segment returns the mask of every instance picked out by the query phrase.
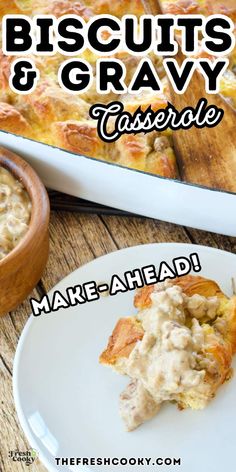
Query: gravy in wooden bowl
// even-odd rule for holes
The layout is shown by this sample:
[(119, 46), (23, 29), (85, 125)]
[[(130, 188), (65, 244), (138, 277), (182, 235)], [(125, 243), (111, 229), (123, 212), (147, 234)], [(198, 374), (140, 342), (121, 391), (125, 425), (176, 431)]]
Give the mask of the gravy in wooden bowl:
[(0, 166), (0, 260), (9, 254), (18, 244), (23, 238), (28, 230), (31, 216), (31, 201), (27, 192), (19, 180), (18, 180), (6, 169)]

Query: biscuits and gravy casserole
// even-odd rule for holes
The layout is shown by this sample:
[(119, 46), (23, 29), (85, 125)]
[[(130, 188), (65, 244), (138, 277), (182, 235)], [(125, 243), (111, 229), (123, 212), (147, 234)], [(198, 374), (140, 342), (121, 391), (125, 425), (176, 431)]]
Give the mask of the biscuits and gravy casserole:
[(135, 297), (134, 303), (138, 311), (137, 315), (120, 319), (115, 327), (105, 350), (100, 357), (100, 362), (110, 366), (117, 372), (130, 377), (130, 382), (120, 396), (120, 414), (128, 431), (134, 430), (142, 423), (156, 415), (164, 402), (170, 401), (176, 403), (180, 409), (190, 408), (196, 410), (204, 408), (215, 395), (217, 390), (231, 375), (231, 367), (232, 357), (236, 350), (236, 297), (228, 298), (214, 281), (198, 276), (189, 275), (156, 284), (139, 289)]
[[(153, 92), (143, 92), (137, 95), (126, 95), (118, 96), (113, 93), (102, 95), (96, 92), (95, 84), (86, 92), (80, 95), (69, 95), (60, 87), (57, 81), (57, 73), (59, 66), (66, 58), (58, 53), (54, 56), (41, 57), (37, 56), (33, 57), (41, 76), (40, 81), (36, 89), (32, 94), (25, 96), (17, 95), (9, 88), (8, 79), (12, 57), (1, 54), (0, 59), (0, 129), (27, 137), (77, 153), (167, 177), (174, 178), (178, 176), (176, 161), (170, 132), (161, 133), (155, 132), (146, 134), (124, 135), (115, 143), (104, 143), (97, 135), (96, 122), (89, 117), (89, 110), (92, 104), (119, 100), (123, 102), (125, 110), (132, 113), (140, 106), (142, 110), (146, 110), (151, 103), (154, 112), (166, 106), (169, 98), (168, 86), (163, 67), (161, 57), (149, 54), (164, 84), (164, 94)], [(107, 13), (121, 17), (125, 14), (130, 13), (140, 16), (144, 12), (141, 0), (124, 0), (116, 3), (109, 0), (10, 0), (6, 2), (1, 2), (0, 11), (0, 17), (8, 13), (16, 13), (29, 15), (42, 14), (52, 14), (57, 17), (67, 14), (75, 14), (81, 16), (87, 21), (94, 15)], [(236, 16), (236, 9), (227, 9), (222, 3), (222, 7), (216, 6), (211, 0), (179, 0), (163, 2), (163, 7), (166, 13), (177, 14), (210, 14), (219, 13), (228, 14), (235, 22)], [(236, 106), (236, 55), (234, 50), (230, 57), (230, 69), (225, 72), (221, 85), (221, 92), (232, 104)], [(120, 52), (114, 56), (123, 60), (128, 71), (127, 80), (132, 77), (141, 58)], [(96, 55), (86, 50), (81, 57), (89, 61), (94, 71), (97, 59)]]

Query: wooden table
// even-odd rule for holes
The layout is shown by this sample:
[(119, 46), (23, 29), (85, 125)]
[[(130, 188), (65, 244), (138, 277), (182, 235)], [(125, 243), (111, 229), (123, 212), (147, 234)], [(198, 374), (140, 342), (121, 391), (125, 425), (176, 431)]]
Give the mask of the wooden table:
[[(168, 242), (197, 243), (227, 250), (236, 253), (236, 238), (229, 238), (161, 222), (149, 219), (115, 216), (102, 216), (53, 211), (51, 215), (50, 234), (51, 248), (49, 261), (43, 278), (34, 291), (34, 296), (38, 296), (47, 291), (73, 270), (97, 257), (117, 249), (145, 243), (162, 242)], [(29, 301), (25, 301), (16, 311), (0, 319), (1, 338), (0, 345), (0, 396), (1, 400), (0, 419), (1, 438), (0, 443), (0, 471), (5, 472), (23, 471), (28, 470), (35, 472), (42, 472), (46, 470), (37, 460), (32, 466), (28, 467), (16, 462), (12, 462), (8, 457), (9, 450), (27, 451), (29, 446), (19, 425), (14, 406), (12, 391), (12, 372), (14, 355), (19, 337), (30, 313)]]

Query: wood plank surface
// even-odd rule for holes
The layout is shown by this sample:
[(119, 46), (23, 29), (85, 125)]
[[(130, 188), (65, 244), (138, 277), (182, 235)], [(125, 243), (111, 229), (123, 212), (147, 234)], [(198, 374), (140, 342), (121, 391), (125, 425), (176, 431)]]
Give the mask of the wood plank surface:
[[(236, 253), (236, 238), (230, 238), (144, 218), (116, 216), (99, 216), (91, 214), (84, 214), (73, 212), (65, 212), (53, 211), (51, 215), (50, 232), (50, 239), (51, 247), (49, 261), (42, 280), (34, 292), (34, 297), (49, 290), (64, 277), (72, 271), (95, 258), (115, 250), (135, 245), (157, 242), (177, 242), (202, 244), (222, 249)], [(18, 449), (22, 451), (28, 450), (29, 446), (20, 426), (15, 411), (12, 390), (12, 374), (14, 354), (20, 334), (28, 318), (30, 311), (29, 301), (27, 299), (16, 311), (0, 319), (0, 397), (1, 401), (0, 416), (0, 429), (1, 433), (0, 452), (0, 471), (5, 472), (19, 472), (27, 470), (34, 472), (42, 472), (46, 470), (37, 459), (32, 466), (27, 467), (21, 463), (13, 462), (8, 457), (9, 450)]]

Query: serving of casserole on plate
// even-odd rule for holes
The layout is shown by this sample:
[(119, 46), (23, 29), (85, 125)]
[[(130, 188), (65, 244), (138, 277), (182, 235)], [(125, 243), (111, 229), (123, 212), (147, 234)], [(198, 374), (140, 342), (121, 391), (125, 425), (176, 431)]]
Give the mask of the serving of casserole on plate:
[[(38, 56), (33, 57), (40, 72), (41, 79), (35, 91), (27, 96), (20, 96), (11, 91), (8, 82), (11, 62), (14, 58), (1, 54), (0, 63), (0, 129), (23, 136), (70, 151), (74, 153), (96, 158), (124, 166), (169, 178), (178, 178), (178, 167), (173, 147), (172, 137), (169, 131), (163, 133), (153, 132), (147, 134), (123, 135), (117, 142), (108, 144), (102, 141), (97, 135), (96, 122), (89, 117), (89, 110), (92, 104), (117, 100), (122, 101), (126, 110), (132, 113), (140, 106), (142, 110), (146, 110), (150, 104), (155, 111), (166, 106), (169, 99), (168, 85), (162, 65), (162, 58), (151, 54), (151, 58), (163, 82), (164, 88), (164, 94), (148, 91), (140, 93), (136, 96), (127, 94), (122, 96), (111, 93), (103, 95), (97, 93), (94, 80), (94, 85), (86, 92), (79, 95), (69, 95), (58, 85), (57, 74), (60, 63), (67, 58), (57, 53), (55, 56), (42, 57)], [(111, 14), (121, 17), (128, 12), (139, 16), (144, 13), (141, 0), (127, 0), (119, 2), (113, 2), (109, 0), (86, 0), (82, 1), (72, 0), (53, 0), (49, 2), (45, 0), (11, 0), (0, 7), (0, 17), (7, 13), (21, 13), (29, 15), (42, 14), (52, 14), (57, 17), (67, 14), (78, 14), (87, 21), (95, 14)], [(180, 0), (176, 2), (163, 2), (163, 8), (166, 13), (177, 14), (201, 14), (208, 15), (220, 12), (229, 16), (235, 21), (236, 9), (214, 6), (214, 2), (206, 0)], [(236, 55), (234, 50), (230, 56), (230, 67), (225, 73), (221, 83), (221, 92), (232, 105), (236, 107)], [(133, 76), (140, 59), (125, 52), (118, 52), (115, 57), (122, 59), (128, 71), (127, 81)], [(80, 56), (89, 61), (94, 71), (98, 57), (86, 50)], [(199, 56), (203, 54), (199, 45)]]
[(214, 281), (199, 276), (189, 275), (142, 288), (136, 293), (134, 304), (138, 311), (136, 316), (119, 319), (109, 339), (107, 347), (100, 357), (100, 362), (110, 366), (119, 373), (130, 377), (130, 382), (120, 396), (120, 414), (124, 421), (127, 430), (131, 431), (157, 414), (162, 404), (167, 401), (171, 401), (177, 404), (180, 409), (190, 408), (198, 410), (205, 408), (209, 401), (214, 397), (219, 386), (231, 377), (231, 368), (232, 356), (236, 351), (236, 297), (228, 298)]

